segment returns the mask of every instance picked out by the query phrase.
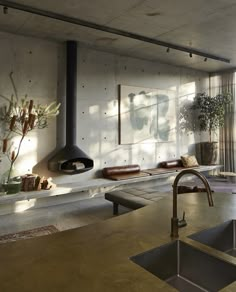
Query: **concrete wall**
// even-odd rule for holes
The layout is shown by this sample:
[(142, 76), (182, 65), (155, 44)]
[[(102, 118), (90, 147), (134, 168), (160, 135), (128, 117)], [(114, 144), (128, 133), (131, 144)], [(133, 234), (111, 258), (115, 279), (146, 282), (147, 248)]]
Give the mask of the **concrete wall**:
[(155, 167), (159, 161), (176, 158), (191, 151), (189, 145), (196, 141), (200, 141), (200, 135), (186, 134), (181, 134), (177, 126), (176, 133), (176, 142), (156, 143), (125, 145), (118, 145), (118, 85), (120, 84), (141, 87), (165, 89), (174, 89), (177, 93), (176, 105), (177, 109), (176, 114), (177, 124), (178, 126), (178, 104), (192, 98), (196, 92), (206, 91), (208, 88), (208, 74), (178, 67), (127, 57), (120, 56), (112, 54), (89, 49), (80, 45), (78, 51), (78, 126), (77, 137), (78, 145), (94, 159), (95, 169), (90, 174), (105, 167), (117, 165), (132, 164), (138, 163), (143, 168), (148, 168)]
[[(202, 72), (134, 58), (121, 56), (96, 50), (79, 45), (78, 52), (78, 76), (77, 103), (78, 111), (77, 138), (78, 146), (94, 159), (94, 169), (86, 173), (72, 176), (55, 174), (48, 172), (46, 167), (47, 155), (53, 151), (56, 145), (62, 146), (65, 140), (65, 133), (64, 129), (65, 121), (64, 109), (65, 87), (64, 73), (65, 65), (65, 45), (61, 44), (30, 38), (1, 33), (0, 38), (1, 43), (0, 50), (0, 62), (3, 69), (0, 72), (0, 94), (12, 94), (8, 78), (8, 73), (13, 70), (17, 87), (21, 94), (27, 94), (39, 100), (48, 101), (57, 99), (63, 103), (58, 121), (57, 131), (53, 121), (49, 128), (39, 131), (26, 141), (27, 145), (23, 149), (18, 162), (18, 167), (24, 160), (24, 172), (30, 172), (33, 166), (38, 163), (33, 171), (49, 176), (53, 176), (56, 182), (71, 181), (83, 181), (84, 179), (100, 175), (100, 170), (105, 167), (117, 165), (132, 164), (139, 164), (143, 168), (155, 167), (159, 161), (178, 157), (191, 151), (191, 144), (201, 139), (199, 135), (181, 133), (178, 126), (178, 106), (185, 101), (192, 98), (196, 92), (208, 91), (208, 74)], [(177, 91), (176, 108), (176, 138), (174, 142), (124, 145), (118, 145), (118, 84), (163, 89), (171, 89)], [(30, 154), (33, 158), (30, 163), (26, 164), (25, 159)]]
[[(58, 60), (58, 54), (60, 45), (56, 43), (33, 38), (26, 37), (0, 32), (0, 94), (9, 98), (14, 93), (9, 74), (13, 71), (13, 77), (19, 98), (20, 99), (27, 95), (29, 100), (33, 98), (36, 103), (47, 104), (53, 101), (57, 100)], [(41, 130), (34, 130), (26, 137), (22, 144), (21, 151), (16, 164), (16, 169), (22, 174), (31, 172), (33, 166), (55, 148), (56, 144), (56, 119), (50, 121), (49, 127)], [(9, 166), (9, 160), (5, 155), (1, 155), (0, 170), (1, 174), (8, 170)], [(0, 106), (5, 104), (4, 99), (0, 97)], [(16, 140), (13, 149), (19, 143)], [(3, 136), (3, 132), (1, 132), (1, 139)]]

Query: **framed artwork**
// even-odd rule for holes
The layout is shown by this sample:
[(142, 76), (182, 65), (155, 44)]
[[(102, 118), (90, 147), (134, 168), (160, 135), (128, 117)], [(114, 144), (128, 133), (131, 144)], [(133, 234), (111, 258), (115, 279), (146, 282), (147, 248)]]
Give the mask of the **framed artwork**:
[(176, 92), (173, 90), (167, 90), (148, 88), (119, 85), (119, 144), (132, 144), (137, 143), (160, 142), (164, 142), (175, 141), (176, 135)]

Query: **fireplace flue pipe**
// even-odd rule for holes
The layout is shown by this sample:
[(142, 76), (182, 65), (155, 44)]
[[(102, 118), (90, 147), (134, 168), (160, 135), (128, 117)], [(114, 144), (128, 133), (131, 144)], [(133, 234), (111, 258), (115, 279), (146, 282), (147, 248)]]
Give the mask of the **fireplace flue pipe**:
[(77, 60), (77, 42), (73, 41), (67, 41), (66, 46), (67, 49), (66, 54), (66, 58), (67, 62), (66, 67), (66, 143), (65, 147), (57, 152), (48, 162), (48, 166), (49, 170), (56, 171), (61, 171), (68, 174), (76, 174), (84, 172), (89, 170), (93, 168), (93, 160), (86, 154), (76, 145), (77, 126)]

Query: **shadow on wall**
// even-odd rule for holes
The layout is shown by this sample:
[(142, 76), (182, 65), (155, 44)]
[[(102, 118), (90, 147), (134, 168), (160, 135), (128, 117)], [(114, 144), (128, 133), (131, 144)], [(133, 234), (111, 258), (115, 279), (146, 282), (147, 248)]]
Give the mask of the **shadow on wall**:
[(188, 145), (188, 154), (191, 155), (197, 155), (196, 143), (195, 143)]

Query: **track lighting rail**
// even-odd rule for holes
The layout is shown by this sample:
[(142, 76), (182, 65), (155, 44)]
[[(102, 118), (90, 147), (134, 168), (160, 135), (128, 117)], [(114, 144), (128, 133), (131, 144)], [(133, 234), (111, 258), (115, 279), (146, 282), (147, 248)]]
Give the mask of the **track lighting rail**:
[(211, 59), (223, 62), (230, 63), (230, 59), (203, 52), (195, 49), (182, 46), (152, 38), (147, 37), (142, 35), (136, 34), (102, 25), (72, 17), (71, 17), (53, 12), (44, 10), (29, 6), (10, 1), (4, 0), (0, 0), (0, 6), (3, 6), (3, 13), (6, 14), (7, 8), (10, 8), (42, 16), (50, 18), (81, 26), (93, 29), (118, 35), (152, 44), (161, 46), (166, 47), (168, 51), (172, 49), (188, 53), (190, 55), (197, 55), (202, 57), (206, 59)]

